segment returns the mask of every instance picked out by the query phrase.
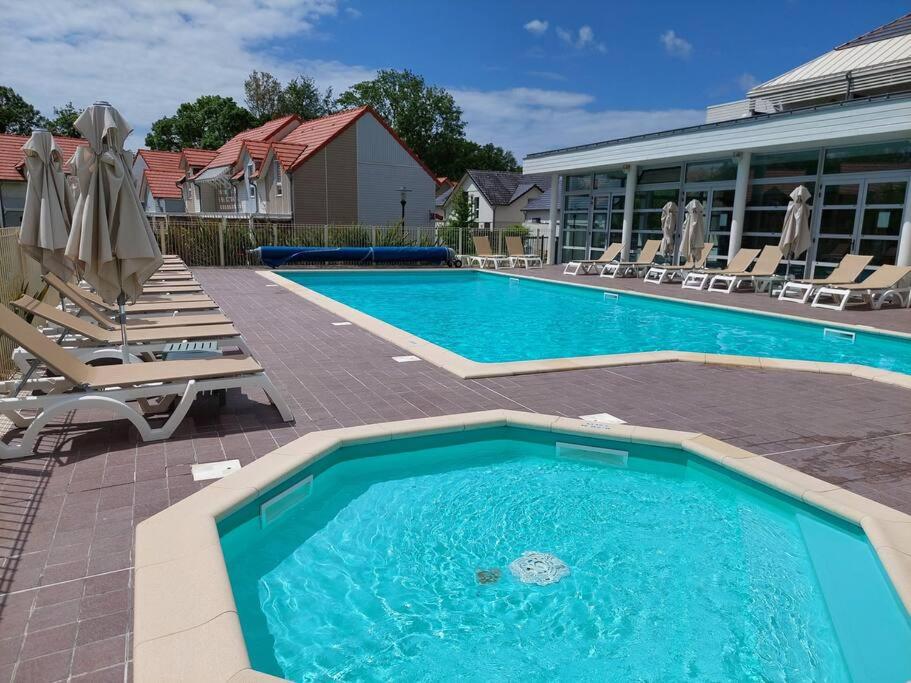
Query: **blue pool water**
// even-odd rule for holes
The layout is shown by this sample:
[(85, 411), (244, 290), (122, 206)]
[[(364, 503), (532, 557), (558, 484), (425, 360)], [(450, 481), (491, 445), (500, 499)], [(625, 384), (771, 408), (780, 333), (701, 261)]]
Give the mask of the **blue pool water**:
[(602, 291), (557, 283), (520, 279), (468, 270), (443, 272), (283, 272), (282, 276), (474, 361), (499, 362), (665, 350), (854, 363), (911, 374), (911, 340), (873, 333), (857, 332), (854, 342), (825, 333), (822, 325), (622, 293), (618, 298), (607, 298)]
[[(294, 680), (475, 681), (629, 680), (904, 681), (911, 677), (911, 624), (874, 553), (859, 529), (741, 479), (678, 450), (511, 428), (496, 428), (397, 440), (342, 448), (221, 522), (222, 545), (252, 664), (257, 669)], [(544, 587), (519, 582), (507, 567), (526, 551), (553, 553), (570, 567), (570, 575)], [(263, 526), (260, 505), (312, 475), (308, 496)], [(494, 581), (480, 582), (478, 571), (487, 571)], [(613, 453), (596, 453), (584, 447), (615, 449)]]

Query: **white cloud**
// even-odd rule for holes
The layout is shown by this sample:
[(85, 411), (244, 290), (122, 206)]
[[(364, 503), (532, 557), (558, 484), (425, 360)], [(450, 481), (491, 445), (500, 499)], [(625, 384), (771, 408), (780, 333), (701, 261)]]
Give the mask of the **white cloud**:
[(752, 74), (748, 73), (742, 73), (736, 80), (740, 89), (747, 92), (760, 83), (757, 78)]
[(345, 8), (345, 12), (347, 16), (353, 19), (359, 19), (363, 13), (358, 9), (350, 6)]
[(549, 27), (549, 23), (545, 20), (534, 19), (523, 25), (526, 31), (535, 35), (541, 35), (545, 33)]
[(674, 30), (668, 30), (659, 37), (660, 42), (664, 45), (666, 52), (670, 55), (676, 57), (686, 58), (691, 55), (693, 48), (692, 44), (683, 38), (677, 35)]
[(75, 3), (68, 0), (44, 0), (41, 21), (35, 21), (33, 4), (0, 0), (0, 13), (4, 18), (4, 36), (0, 46), (3, 80), (43, 112), (50, 113), (53, 107), (71, 100), (79, 107), (98, 99), (110, 100), (137, 129), (128, 140), (129, 147), (139, 147), (150, 124), (160, 116), (172, 114), (179, 104), (205, 94), (222, 94), (243, 103), (243, 81), (252, 69), (269, 71), (284, 82), (302, 72), (314, 77), (321, 87), (332, 86), (337, 92), (376, 73), (374, 69), (328, 61), (281, 56), (271, 50), (272, 41), (295, 38), (318, 38), (319, 23), (339, 14), (337, 0), (198, 0), (181, 4), (179, 10), (157, 0), (133, 0), (127, 3)]
[(499, 91), (483, 91), (467, 89), (450, 89), (464, 111), (469, 137), (480, 142), (491, 141), (512, 151), (520, 161), (526, 153), (699, 124), (704, 122), (704, 109), (635, 110), (593, 109), (594, 97), (588, 94), (570, 91), (527, 88), (516, 88)]
[(588, 48), (591, 48), (603, 53), (607, 51), (604, 43), (595, 40), (595, 35), (593, 29), (588, 25), (582, 25), (576, 33), (561, 27), (555, 29), (557, 36), (566, 44), (580, 50)]

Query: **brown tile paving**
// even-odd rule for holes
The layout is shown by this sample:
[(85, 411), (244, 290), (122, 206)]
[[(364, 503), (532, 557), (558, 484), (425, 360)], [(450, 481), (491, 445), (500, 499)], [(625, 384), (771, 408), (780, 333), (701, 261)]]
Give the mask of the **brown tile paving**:
[[(42, 456), (0, 465), (0, 681), (123, 681), (131, 678), (132, 540), (136, 523), (201, 488), (190, 476), (190, 464), (233, 457), (245, 464), (311, 430), (500, 407), (570, 415), (609, 412), (632, 423), (704, 431), (911, 513), (911, 392), (854, 378), (673, 363), (463, 381), (425, 362), (398, 364), (390, 359), (402, 351), (354, 326), (330, 326), (335, 317), (282, 289), (266, 287), (267, 282), (250, 270), (198, 270), (197, 277), (234, 320), (293, 408), (297, 423), (284, 425), (262, 396), (231, 392), (224, 410), (213, 400), (200, 401), (171, 441), (142, 444), (129, 424), (87, 411), (48, 427), (39, 445)], [(911, 311), (827, 313), (825, 317), (911, 331)], [(742, 306), (780, 310), (778, 302), (760, 295), (711, 295)], [(610, 286), (645, 288), (642, 284), (619, 279)], [(663, 286), (645, 290), (673, 294), (680, 287)], [(537, 275), (560, 278), (553, 268)]]

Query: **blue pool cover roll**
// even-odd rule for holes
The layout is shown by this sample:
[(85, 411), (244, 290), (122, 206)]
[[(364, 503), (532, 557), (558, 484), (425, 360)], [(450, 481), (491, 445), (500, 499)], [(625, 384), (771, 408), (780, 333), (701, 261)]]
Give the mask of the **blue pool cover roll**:
[(447, 247), (318, 247), (263, 246), (250, 251), (259, 256), (263, 264), (275, 268), (294, 263), (336, 263), (340, 262), (366, 265), (396, 263), (417, 263), (452, 266), (457, 264), (454, 251)]

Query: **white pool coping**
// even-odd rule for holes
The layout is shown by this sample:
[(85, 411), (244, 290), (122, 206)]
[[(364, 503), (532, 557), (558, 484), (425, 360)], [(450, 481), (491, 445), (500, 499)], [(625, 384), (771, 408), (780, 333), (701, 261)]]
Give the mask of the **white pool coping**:
[(221, 546), (217, 522), (326, 455), (346, 446), (438, 433), (509, 426), (615, 441), (675, 447), (862, 527), (907, 611), (911, 614), (911, 516), (771, 460), (702, 434), (627, 425), (608, 425), (571, 418), (505, 410), (493, 410), (313, 432), (278, 449), (140, 523), (136, 528), (133, 669), (137, 683), (168, 681), (222, 681), (254, 683), (281, 680), (251, 668)]
[[(809, 361), (765, 357), (687, 352), (670, 350), (491, 363), (484, 363), (471, 360), (284, 277), (283, 273), (301, 272), (258, 270), (259, 275), (332, 313), (348, 320), (371, 333), (463, 379), (476, 379), (537, 373), (671, 362), (677, 362), (844, 375), (911, 389), (911, 375), (857, 364)], [(771, 317), (812, 324), (824, 328), (830, 326), (858, 332), (878, 334), (911, 340), (911, 334), (858, 325), (812, 319), (786, 314), (746, 309), (714, 303), (678, 299), (659, 295), (598, 287), (586, 284), (543, 279), (511, 272), (484, 271), (488, 274), (558, 285), (613, 292), (621, 295), (649, 298), (686, 305), (702, 306), (740, 313)], [(385, 269), (381, 272), (415, 272), (414, 269)], [(348, 270), (327, 269), (318, 272), (352, 272)], [(422, 269), (434, 271), (452, 272), (448, 269)]]

